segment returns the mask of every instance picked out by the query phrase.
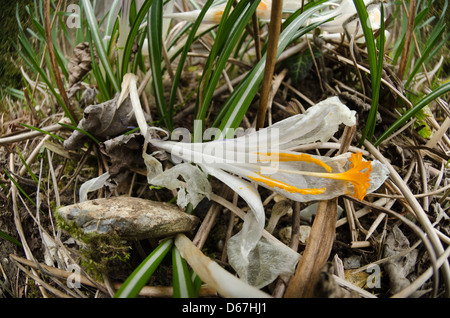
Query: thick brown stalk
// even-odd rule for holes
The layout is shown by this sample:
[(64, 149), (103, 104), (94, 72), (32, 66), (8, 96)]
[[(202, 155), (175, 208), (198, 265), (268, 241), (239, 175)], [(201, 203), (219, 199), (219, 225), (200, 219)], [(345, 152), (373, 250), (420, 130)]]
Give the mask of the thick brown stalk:
[(272, 2), (271, 17), (269, 25), (269, 34), (267, 48), (267, 53), (264, 72), (259, 106), (257, 116), (257, 129), (263, 128), (264, 126), (266, 112), (268, 104), (270, 90), (272, 82), (272, 78), (276, 61), (278, 45), (279, 36), (281, 28), (281, 21), (283, 4), (283, 0), (273, 0)]
[(319, 275), (321, 269), (326, 262), (330, 254), (335, 234), (337, 211), (337, 199), (333, 199), (326, 201), (320, 201), (317, 212), (305, 250), (300, 260), (295, 273), (291, 279), (285, 294), (285, 298), (308, 298), (313, 297), (314, 287)]

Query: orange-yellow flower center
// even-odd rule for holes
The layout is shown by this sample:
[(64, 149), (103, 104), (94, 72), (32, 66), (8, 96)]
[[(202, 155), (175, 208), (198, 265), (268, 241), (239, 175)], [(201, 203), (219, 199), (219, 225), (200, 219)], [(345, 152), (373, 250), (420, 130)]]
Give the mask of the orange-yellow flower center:
[(265, 1), (263, 0), (262, 0), (259, 5), (258, 4), (257, 11), (258, 15), (264, 15), (266, 11), (267, 9), (268, 11), (268, 7)]
[(324, 192), (325, 192), (325, 188), (316, 189), (318, 188), (304, 189), (298, 188), (292, 185), (282, 182), (278, 180), (263, 176), (261, 174), (257, 173), (259, 177), (248, 176), (248, 177), (257, 182), (263, 183), (269, 186), (270, 187), (274, 188), (276, 187), (285, 190), (286, 192), (293, 193), (299, 193), (305, 195), (309, 194), (314, 195), (320, 194)]
[(370, 173), (372, 169), (371, 162), (369, 161), (363, 161), (361, 152), (357, 152), (356, 154), (351, 154), (349, 160), (351, 163), (350, 169), (343, 173), (337, 174), (332, 178), (340, 180), (345, 180), (353, 184), (354, 190), (354, 196), (360, 200), (362, 200), (366, 194), (367, 189), (370, 187)]
[[(354, 190), (354, 196), (359, 199), (362, 200), (366, 194), (367, 190), (370, 186), (370, 173), (372, 169), (371, 162), (363, 160), (361, 151), (355, 154), (351, 154), (349, 160), (351, 162), (350, 169), (341, 173), (331, 173), (331, 167), (330, 167), (320, 160), (309, 155), (305, 154), (275, 153), (258, 153), (260, 161), (277, 160), (280, 162), (287, 161), (302, 161), (316, 164), (326, 169), (327, 172), (293, 171), (284, 171), (282, 172), (304, 175), (313, 176), (321, 178), (325, 178), (350, 182), (353, 186)], [(296, 192), (303, 194), (312, 194), (314, 195), (323, 193), (327, 189), (323, 188), (300, 189), (294, 186), (269, 177), (263, 176), (258, 173), (259, 177), (247, 176), (257, 182), (263, 183), (273, 188), (277, 187), (291, 193)]]
[(220, 23), (221, 19), (222, 19), (223, 11), (224, 10), (217, 10), (219, 11), (215, 12), (212, 18), (213, 22), (218, 23)]

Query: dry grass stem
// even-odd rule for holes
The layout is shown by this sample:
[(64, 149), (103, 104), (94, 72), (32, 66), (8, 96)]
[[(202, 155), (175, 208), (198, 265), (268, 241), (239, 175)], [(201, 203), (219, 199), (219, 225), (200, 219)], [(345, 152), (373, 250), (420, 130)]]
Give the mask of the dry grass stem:
[(269, 35), (267, 47), (265, 66), (261, 90), (261, 94), (258, 111), (256, 128), (259, 129), (264, 127), (270, 91), (270, 87), (272, 86), (272, 78), (277, 57), (278, 41), (280, 33), (283, 4), (283, 0), (273, 0), (272, 2), (271, 17), (269, 25)]

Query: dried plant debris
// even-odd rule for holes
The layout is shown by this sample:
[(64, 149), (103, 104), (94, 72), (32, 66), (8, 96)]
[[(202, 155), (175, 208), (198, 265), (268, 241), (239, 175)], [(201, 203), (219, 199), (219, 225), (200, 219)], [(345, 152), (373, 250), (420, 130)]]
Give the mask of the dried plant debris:
[(79, 107), (82, 109), (86, 108), (87, 106), (95, 104), (95, 99), (98, 93), (98, 92), (95, 87), (87, 87), (83, 92), (81, 97), (79, 101)]
[[(415, 249), (404, 256), (391, 259), (384, 265), (385, 270), (389, 277), (390, 287), (390, 292), (394, 294), (407, 287), (410, 283), (407, 276), (413, 272), (415, 267), (418, 253), (419, 252)], [(385, 241), (384, 256), (386, 258), (394, 256), (411, 248), (409, 241), (399, 228), (398, 226), (394, 226)]]
[(71, 98), (81, 89), (81, 82), (83, 78), (91, 69), (91, 54), (89, 44), (88, 42), (82, 42), (77, 45), (74, 49), (73, 53), (74, 53), (73, 57), (69, 60), (68, 67), (69, 76), (68, 83), (68, 97)]
[(333, 265), (326, 263), (319, 274), (319, 277), (316, 284), (314, 288), (314, 297), (325, 298), (358, 298), (359, 296), (355, 292), (347, 290), (344, 288), (338, 285), (334, 278), (332, 274), (334, 270)]
[(105, 197), (110, 197), (116, 190), (120, 193), (126, 193), (120, 191), (121, 186), (128, 188), (131, 171), (139, 172), (140, 171), (144, 171), (145, 165), (142, 155), (142, 149), (144, 142), (144, 138), (141, 134), (135, 133), (134, 134), (122, 135), (105, 141), (99, 144), (99, 148), (102, 154), (109, 158), (109, 163), (108, 170), (109, 176), (104, 188), (105, 188)]
[(142, 149), (144, 142), (144, 137), (140, 134), (133, 133), (135, 134), (123, 135), (107, 140), (104, 142), (100, 143), (100, 151), (110, 159), (110, 165), (108, 171), (112, 177), (120, 173), (120, 172), (134, 168), (145, 168), (144, 160), (142, 156)]
[(74, 224), (80, 228), (85, 234), (108, 235), (117, 235), (124, 239), (139, 239), (169, 237), (177, 233), (188, 232), (194, 230), (199, 221), (196, 216), (185, 213), (174, 205), (164, 202), (160, 202), (131, 197), (113, 197), (108, 199), (97, 199), (59, 208), (57, 212), (67, 223)]
[(73, 131), (72, 135), (64, 142), (64, 148), (70, 150), (76, 149), (82, 146), (85, 141), (90, 138), (82, 132), (85, 131), (100, 139), (106, 139), (118, 136), (137, 126), (137, 125), (130, 99), (126, 98), (118, 108), (117, 105), (118, 95), (114, 98), (101, 104), (87, 106), (84, 112), (84, 118), (80, 120), (78, 127), (81, 131), (77, 130)]

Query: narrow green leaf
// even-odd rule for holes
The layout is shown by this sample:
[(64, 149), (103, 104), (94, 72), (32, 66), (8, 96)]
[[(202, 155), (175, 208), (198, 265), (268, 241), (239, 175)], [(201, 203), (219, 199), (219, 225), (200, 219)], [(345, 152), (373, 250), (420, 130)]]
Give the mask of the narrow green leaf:
[(10, 87), (6, 87), (5, 90), (6, 93), (16, 98), (21, 100), (25, 100), (25, 96), (23, 91)]
[(360, 25), (361, 25), (366, 43), (369, 65), (373, 96), (372, 97), (372, 103), (368, 118), (364, 128), (361, 140), (361, 143), (367, 138), (371, 139), (374, 129), (377, 111), (378, 111), (378, 96), (377, 92), (379, 91), (378, 77), (379, 79), (378, 70), (378, 63), (376, 47), (372, 29), (369, 18), (367, 10), (365, 4), (363, 0), (354, 0), (354, 4), (356, 8), (359, 19)]
[(97, 51), (97, 53), (106, 73), (114, 88), (116, 92), (120, 92), (119, 84), (114, 74), (104, 47), (103, 42), (98, 26), (95, 14), (91, 4), (89, 0), (83, 0), (83, 6), (86, 16), (89, 27), (90, 32)]
[(162, 1), (155, 1), (150, 8), (150, 13), (147, 20), (148, 48), (151, 69), (152, 71), (152, 83), (156, 105), (160, 117), (164, 122), (166, 126), (169, 130), (173, 130), (173, 115), (171, 112), (172, 109), (167, 109), (164, 97), (163, 77), (161, 68), (162, 58)]
[[(379, 49), (378, 56), (375, 62), (369, 58), (369, 63), (376, 63), (375, 67), (371, 66), (371, 70), (376, 69), (375, 75), (371, 74), (372, 84), (372, 101), (366, 124), (364, 127), (361, 140), (361, 145), (365, 139), (372, 140), (375, 129), (378, 110), (380, 88), (381, 84), (381, 79), (383, 67), (384, 59), (385, 32), (384, 9), (383, 3), (381, 1), (380, 5), (381, 15), (380, 34), (378, 44)], [(377, 55), (376, 50), (367, 54), (373, 59), (373, 55)], [(368, 52), (369, 50), (369, 46), (367, 46)]]
[(190, 273), (185, 260), (182, 258), (180, 253), (174, 245), (172, 248), (172, 256), (173, 278), (173, 298), (193, 298), (195, 295), (193, 287)]
[(16, 144), (16, 150), (18, 153), (23, 165), (27, 168), (26, 169), (35, 183), (38, 184), (38, 179), (35, 174), (34, 174), (29, 166), (26, 162), (26, 161), (21, 152), (18, 146)]
[(93, 136), (93, 135), (86, 131), (75, 126), (68, 125), (63, 123), (57, 123), (60, 125), (64, 127), (79, 131), (86, 135), (87, 136), (91, 139), (97, 144), (101, 143)]
[(36, 207), (36, 204), (30, 197), (23, 189), (14, 177), (9, 173), (7, 169), (4, 168), (3, 170), (6, 176), (11, 180), (22, 195), (26, 197), (29, 202), (35, 207)]
[(393, 124), (386, 130), (374, 144), (374, 146), (377, 146), (396, 130), (404, 124), (420, 110), (424, 107), (432, 102), (433, 100), (450, 91), (450, 82), (446, 82), (448, 83), (442, 85), (421, 99), (414, 107), (410, 109), (404, 114)]
[(192, 270), (191, 273), (191, 279), (194, 292), (193, 298), (194, 297), (198, 297), (201, 288), (202, 282), (201, 278)]
[[(37, 56), (33, 49), (33, 47), (25, 34), (21, 24), (18, 12), (18, 7), (16, 7), (16, 17), (19, 27), (19, 33), (17, 38), (19, 41), (22, 51), (16, 46), (18, 52), (24, 61), (34, 72), (39, 74), (42, 80), (47, 84), (48, 88), (52, 94), (55, 98), (57, 102), (63, 109), (66, 115), (72, 122), (72, 123), (76, 124), (76, 122), (66, 107), (60, 95), (56, 91), (53, 84), (47, 76), (47, 75), (43, 68), (40, 67), (40, 57)], [(49, 65), (51, 63), (46, 63)], [(54, 72), (49, 72), (52, 74)]]
[[(207, 62), (208, 67), (208, 71), (202, 81), (207, 87), (205, 91), (199, 94), (201, 103), (196, 116), (197, 119), (204, 120), (218, 82), (221, 77), (230, 56), (240, 38), (243, 31), (250, 20), (260, 1), (252, 1), (252, 2), (241, 0), (231, 14), (228, 20), (224, 20), (223, 18), (217, 33), (217, 37), (210, 55)], [(216, 60), (218, 58), (214, 71), (212, 73), (212, 61)], [(208, 77), (210, 73), (212, 77)]]
[(182, 52), (180, 56), (176, 72), (173, 81), (170, 93), (169, 104), (169, 113), (173, 113), (173, 109), (175, 104), (176, 95), (178, 87), (184, 66), (188, 53), (193, 42), (195, 38), (197, 31), (201, 24), (204, 16), (211, 5), (213, 4), (214, 0), (208, 0), (203, 7), (197, 19), (193, 25), (191, 30), (189, 34)]
[(21, 125), (29, 129), (37, 131), (50, 136), (63, 142), (64, 140), (63, 138), (57, 135), (53, 134), (49, 132), (38, 128), (33, 126), (22, 123), (18, 123)]
[(150, 7), (154, 0), (146, 0), (142, 5), (135, 19), (128, 35), (126, 43), (124, 49), (122, 64), (121, 75), (121, 79), (128, 71), (128, 66), (130, 61), (133, 45), (139, 30), (141, 24), (148, 12)]
[(141, 263), (125, 281), (116, 293), (114, 297), (117, 298), (135, 298), (148, 281), (151, 276), (164, 258), (173, 245), (173, 239), (166, 239)]
[(6, 233), (0, 230), (0, 238), (4, 239), (20, 247), (22, 247), (22, 243), (9, 235)]
[[(93, 76), (94, 74), (95, 81), (99, 89), (100, 94), (99, 98), (102, 102), (103, 101), (109, 100), (111, 95), (106, 84), (99, 66), (97, 63), (91, 63), (92, 71)], [(95, 59), (94, 50), (90, 50), (91, 60), (94, 61)], [(90, 47), (93, 47), (93, 43), (91, 39), (90, 38), (89, 44), (90, 42)]]
[[(113, 34), (115, 21), (116, 17), (115, 15), (116, 9), (120, 0), (114, 0), (113, 4), (112, 4), (110, 9), (108, 12), (107, 18), (106, 22), (104, 35), (110, 37), (109, 41), (113, 41), (112, 40), (111, 38)], [(104, 44), (106, 48), (107, 46), (107, 39), (105, 39)]]
[(430, 36), (427, 42), (424, 47), (425, 48), (421, 56), (414, 65), (413, 69), (409, 75), (404, 87), (409, 87), (410, 84), (414, 77), (422, 66), (422, 65), (428, 61), (431, 56), (432, 58), (431, 52), (435, 52), (436, 46), (441, 47), (448, 39), (448, 34), (446, 37), (439, 45), (437, 45), (442, 35), (446, 29), (444, 24), (441, 29), (433, 29), (439, 32), (433, 32)]

